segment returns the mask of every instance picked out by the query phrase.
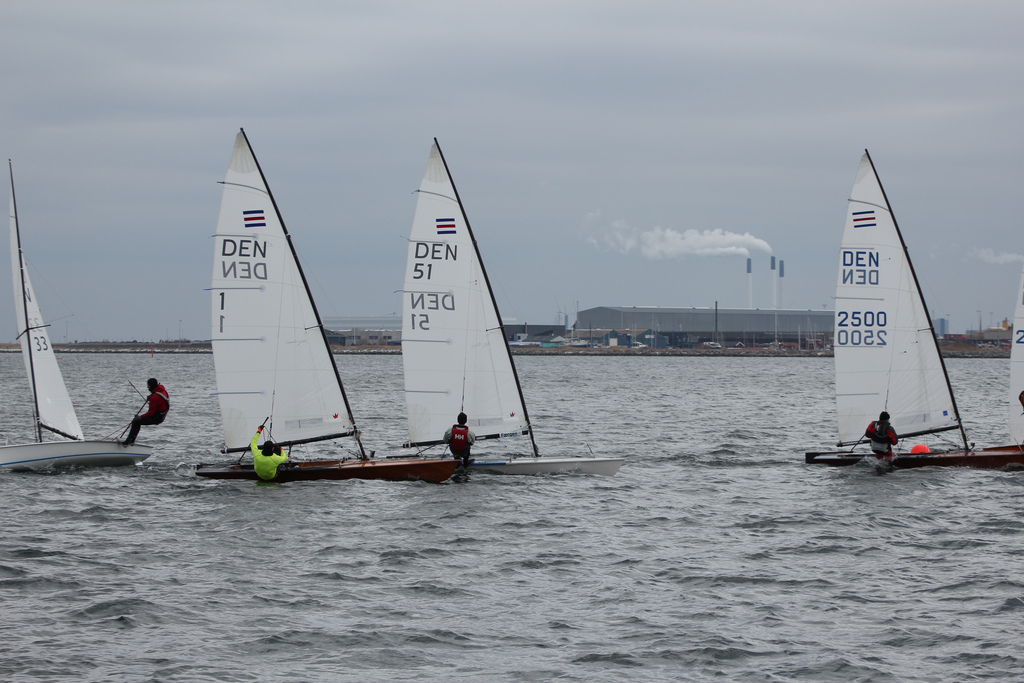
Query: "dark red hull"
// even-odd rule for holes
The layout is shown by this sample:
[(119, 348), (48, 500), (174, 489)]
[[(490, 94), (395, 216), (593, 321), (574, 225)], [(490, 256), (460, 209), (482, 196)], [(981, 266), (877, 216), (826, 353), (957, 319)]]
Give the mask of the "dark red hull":
[[(452, 476), (459, 462), (454, 459), (435, 460), (413, 459), (372, 459), (361, 460), (302, 461), (288, 464), (291, 466), (279, 470), (277, 477), (269, 481), (280, 482), (327, 480), (364, 479), (395, 481), (422, 480), (437, 483), (444, 481)], [(220, 479), (260, 480), (251, 464), (237, 464), (215, 465), (202, 464), (196, 466), (196, 476)]]
[[(922, 454), (902, 454), (895, 457), (890, 464), (894, 469), (905, 469), (930, 466), (949, 467), (968, 467), (986, 469), (1024, 468), (1024, 448), (1014, 445), (968, 451), (958, 450)], [(876, 460), (873, 454), (866, 455), (837, 452), (805, 452), (805, 463), (835, 466), (845, 466), (852, 465), (863, 459)]]

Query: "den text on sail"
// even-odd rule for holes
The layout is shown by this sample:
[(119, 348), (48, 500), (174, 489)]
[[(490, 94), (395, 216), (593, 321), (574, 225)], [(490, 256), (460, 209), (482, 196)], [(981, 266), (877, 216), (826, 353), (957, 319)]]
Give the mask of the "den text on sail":
[[(434, 270), (434, 261), (457, 261), (458, 245), (441, 242), (415, 242), (414, 247), (414, 261), (412, 265), (412, 279), (428, 281), (432, 278)], [(410, 307), (412, 311), (456, 311), (455, 295), (449, 292), (407, 291), (410, 298)], [(411, 314), (411, 329), (429, 329), (430, 322), (429, 313), (415, 313)]]
[(842, 285), (879, 285), (879, 253), (874, 250), (851, 250), (843, 249), (841, 255), (841, 261)]

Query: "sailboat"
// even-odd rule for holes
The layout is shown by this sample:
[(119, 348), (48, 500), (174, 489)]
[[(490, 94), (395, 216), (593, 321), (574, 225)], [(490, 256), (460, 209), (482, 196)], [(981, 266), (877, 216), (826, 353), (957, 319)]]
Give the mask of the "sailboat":
[(848, 203), (837, 282), (834, 342), (835, 384), (839, 437), (838, 447), (852, 446), (847, 452), (807, 452), (804, 459), (807, 464), (851, 465), (874, 454), (853, 451), (857, 445), (866, 443), (863, 431), (884, 410), (901, 440), (955, 430), (963, 447), (933, 452), (897, 453), (890, 463), (896, 469), (929, 466), (964, 466), (982, 468), (997, 468), (1024, 463), (1024, 449), (1006, 447), (974, 450), (965, 433), (931, 321), (907, 248), (871, 159), (865, 149)]
[[(243, 129), (238, 133), (223, 188), (222, 203), (216, 232), (212, 284), (212, 343), (225, 444), (223, 453), (246, 453), (259, 426), (264, 425), (264, 435), (285, 449), (297, 445), (350, 437), (358, 447), (358, 456), (333, 460), (295, 461), (280, 469), (274, 481), (364, 479), (444, 481), (454, 473), (455, 465), (450, 459), (378, 458), (366, 454), (319, 315), (284, 222)], [(199, 476), (221, 479), (259, 479), (250, 461), (244, 465), (240, 460), (234, 463), (197, 465), (194, 472)]]
[[(11, 182), (10, 207), (10, 238), (16, 315), (20, 344), (32, 393), (35, 421), (36, 443), (0, 446), (0, 467), (18, 471), (77, 466), (115, 466), (137, 464), (152, 454), (151, 447), (140, 444), (124, 446), (115, 440), (86, 440), (59, 368), (30, 280), (21, 244), (13, 177), (13, 168), (9, 160)], [(44, 441), (44, 430), (61, 437), (66, 440)]]
[(510, 474), (533, 474), (569, 472), (615, 475), (624, 458), (604, 457), (540, 457), (505, 330), (473, 232), (443, 156), (435, 138), (420, 188), (410, 237), (403, 300), (402, 350), (409, 437), (406, 447), (428, 447), (443, 444), (443, 435), (463, 411), (478, 442), (498, 438), (529, 437), (530, 453), (520, 456), (492, 457), (475, 453), (471, 471)]

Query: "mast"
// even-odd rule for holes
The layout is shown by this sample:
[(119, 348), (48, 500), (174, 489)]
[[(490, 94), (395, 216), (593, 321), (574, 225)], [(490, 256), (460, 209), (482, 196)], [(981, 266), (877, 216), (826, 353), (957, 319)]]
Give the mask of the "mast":
[(527, 424), (534, 457), (539, 457), (539, 453), (518, 374), (510, 349), (504, 324), (479, 249), (476, 239), (456, 186), (438, 142), (435, 136), (434, 142), (446, 172), (468, 232), (482, 274), (493, 306), (496, 314), (498, 324), (500, 328), (503, 342), (517, 387), (523, 412), (523, 416)]
[[(949, 378), (942, 354), (939, 348), (929, 310), (927, 306), (905, 242), (883, 186), (867, 149), (865, 149), (865, 153), (882, 194), (904, 253), (919, 298), (922, 304), (929, 326), (930, 336), (940, 363), (952, 404), (958, 428), (962, 438), (965, 451), (969, 449), (969, 445), (956, 402), (955, 397)], [(930, 430), (907, 434), (906, 436), (913, 436), (947, 430)]]
[[(250, 144), (243, 128), (240, 128), (240, 132), (244, 139), (259, 172), (268, 196), (271, 202), (292, 255), (298, 273), (302, 281), (308, 299), (315, 317), (318, 328), (333, 369), (333, 374), (344, 401), (349, 418), (353, 426), (353, 435), (359, 447), (361, 456), (365, 458), (366, 454), (360, 437), (360, 433), (355, 424), (354, 416), (337, 368), (336, 362), (330, 349), (325, 330), (311, 291), (295, 249), (290, 234), (287, 229), (281, 213), (258, 160)], [(317, 440), (326, 440), (334, 436), (327, 436)], [(305, 440), (302, 442), (307, 442), (315, 440)], [(290, 445), (288, 442), (280, 445)]]
[[(15, 191), (13, 177), (13, 165), (9, 158), (9, 166), (11, 190), (11, 206), (13, 210), (13, 215), (19, 266), (21, 286), (23, 317), (25, 321), (25, 329), (19, 331), (18, 336), (28, 335), (30, 330), (30, 323), (28, 315), (28, 307), (25, 277), (25, 266), (20, 237), (20, 228), (17, 213)], [(29, 365), (29, 376), (31, 383), (36, 434), (37, 442), (42, 442), (42, 425), (38, 403), (38, 394), (35, 374), (31, 340), (23, 347), (27, 350)]]

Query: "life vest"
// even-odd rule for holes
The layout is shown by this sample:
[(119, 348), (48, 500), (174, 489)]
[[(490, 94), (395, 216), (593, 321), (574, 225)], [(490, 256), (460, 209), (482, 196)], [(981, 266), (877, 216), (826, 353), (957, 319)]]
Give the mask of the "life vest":
[[(151, 403), (151, 407), (156, 407), (157, 411), (166, 413), (169, 409), (169, 396), (165, 387), (160, 383), (151, 393), (150, 399)], [(157, 406), (152, 406), (152, 398), (154, 395), (159, 399), (163, 399), (163, 407), (160, 407), (158, 402)]]
[(453, 425), (451, 432), (450, 447), (453, 452), (461, 452), (469, 449), (469, 431), (468, 427), (460, 425)]
[(871, 423), (868, 430), (868, 435), (870, 439), (870, 445), (872, 452), (885, 454), (891, 452), (892, 442), (890, 437), (891, 429), (888, 424), (884, 425), (880, 421), (876, 421)]
[[(158, 420), (157, 424), (162, 423), (169, 410), (169, 396), (167, 390), (162, 384), (158, 384), (151, 394), (149, 398), (151, 410), (154, 410), (154, 415)], [(156, 405), (154, 405), (154, 397), (156, 397)], [(163, 405), (160, 405), (161, 401)]]

